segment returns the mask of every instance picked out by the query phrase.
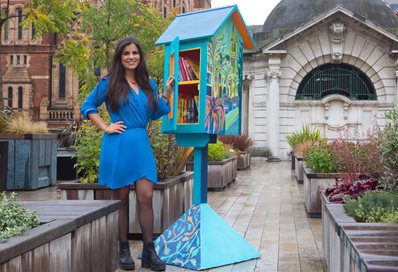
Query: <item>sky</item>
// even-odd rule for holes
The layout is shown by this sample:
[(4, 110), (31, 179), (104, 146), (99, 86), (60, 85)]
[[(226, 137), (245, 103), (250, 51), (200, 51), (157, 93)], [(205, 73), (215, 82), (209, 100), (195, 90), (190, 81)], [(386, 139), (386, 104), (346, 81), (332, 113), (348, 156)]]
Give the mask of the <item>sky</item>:
[(212, 8), (225, 6), (237, 4), (240, 12), (247, 26), (248, 25), (263, 25), (266, 19), (269, 14), (273, 9), (281, 0), (212, 0), (211, 2)]

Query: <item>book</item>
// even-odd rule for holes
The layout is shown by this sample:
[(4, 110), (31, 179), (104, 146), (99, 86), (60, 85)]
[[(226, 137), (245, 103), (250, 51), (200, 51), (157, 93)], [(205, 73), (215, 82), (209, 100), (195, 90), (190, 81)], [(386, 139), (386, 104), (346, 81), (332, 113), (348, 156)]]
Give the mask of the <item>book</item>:
[(197, 80), (198, 79), (200, 78), (200, 74), (199, 63), (196, 62), (189, 58), (186, 59), (186, 60), (191, 68)]

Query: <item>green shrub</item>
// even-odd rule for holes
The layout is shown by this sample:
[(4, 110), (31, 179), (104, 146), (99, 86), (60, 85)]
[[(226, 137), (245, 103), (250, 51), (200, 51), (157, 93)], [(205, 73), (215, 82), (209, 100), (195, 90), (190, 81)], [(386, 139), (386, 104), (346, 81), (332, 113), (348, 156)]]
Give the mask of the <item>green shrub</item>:
[(222, 142), (218, 141), (214, 144), (208, 144), (208, 161), (221, 161), (225, 158), (229, 156), (228, 155), (225, 150)]
[(398, 194), (389, 192), (381, 191), (375, 191), (366, 194), (359, 198), (355, 200), (348, 200), (344, 206), (345, 209), (348, 215), (352, 216), (357, 222), (376, 223), (398, 223)]
[(97, 183), (98, 181), (99, 160), (100, 154), (101, 143), (103, 132), (98, 129), (88, 120), (84, 120), (80, 127), (76, 131), (75, 143), (72, 147), (77, 151), (73, 157), (76, 158), (76, 162), (75, 167), (80, 177), (80, 183)]
[(387, 122), (386, 126), (383, 131), (379, 135), (381, 139), (380, 150), (380, 159), (381, 163), (384, 167), (388, 175), (381, 179), (380, 181), (383, 185), (385, 190), (392, 191), (398, 191), (398, 110), (396, 107), (395, 109), (387, 112), (386, 114)]
[(335, 161), (327, 143), (322, 142), (310, 146), (304, 154), (304, 159), (307, 165), (313, 172), (320, 173), (332, 173), (336, 171), (335, 166)]
[(2, 192), (0, 195), (0, 241), (9, 239), (10, 237), (23, 234), (26, 231), (35, 227), (39, 225), (39, 219), (38, 215), (34, 212), (24, 209), (16, 198), (16, 194), (12, 192), (8, 200), (6, 193)]

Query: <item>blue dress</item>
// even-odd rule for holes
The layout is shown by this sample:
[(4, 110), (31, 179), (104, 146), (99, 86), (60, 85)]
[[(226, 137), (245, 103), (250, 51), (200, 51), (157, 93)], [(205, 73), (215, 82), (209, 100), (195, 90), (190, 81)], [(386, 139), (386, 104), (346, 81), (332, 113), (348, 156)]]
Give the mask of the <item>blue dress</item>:
[[(152, 107), (147, 104), (147, 97), (144, 92), (140, 89), (138, 94), (132, 89), (129, 95), (129, 103), (121, 102), (119, 112), (112, 112), (107, 104), (107, 108), (112, 122), (123, 121), (126, 128), (122, 134), (108, 134), (104, 133), (101, 147), (98, 184), (105, 185), (112, 189), (116, 189), (130, 185), (143, 178), (151, 181), (157, 183), (156, 161), (152, 151), (147, 132), (146, 127), (150, 119), (155, 120), (166, 114), (170, 111), (170, 106), (161, 98), (157, 99), (157, 88), (154, 81), (150, 79), (150, 84), (154, 92), (158, 107), (157, 112), (152, 112)], [(105, 77), (97, 84), (81, 106), (81, 113), (86, 120), (89, 113), (98, 113), (97, 109), (102, 103), (106, 102), (106, 93), (109, 79)]]

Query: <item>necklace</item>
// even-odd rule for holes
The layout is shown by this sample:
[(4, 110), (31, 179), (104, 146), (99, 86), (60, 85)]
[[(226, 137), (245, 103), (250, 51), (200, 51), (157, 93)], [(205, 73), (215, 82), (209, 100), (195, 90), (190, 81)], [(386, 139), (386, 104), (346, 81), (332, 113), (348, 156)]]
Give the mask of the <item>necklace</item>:
[(135, 80), (130, 80), (130, 83), (134, 85), (137, 83)]

